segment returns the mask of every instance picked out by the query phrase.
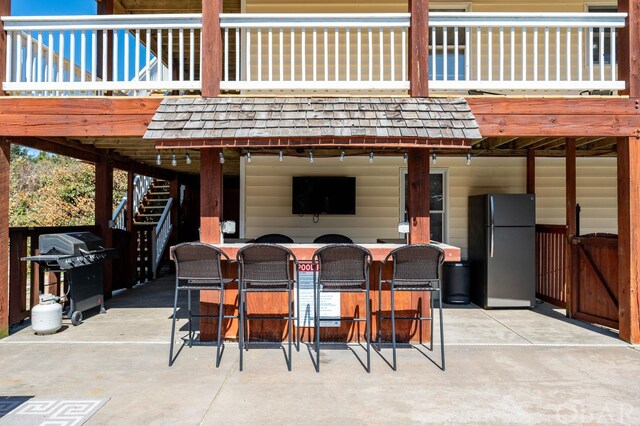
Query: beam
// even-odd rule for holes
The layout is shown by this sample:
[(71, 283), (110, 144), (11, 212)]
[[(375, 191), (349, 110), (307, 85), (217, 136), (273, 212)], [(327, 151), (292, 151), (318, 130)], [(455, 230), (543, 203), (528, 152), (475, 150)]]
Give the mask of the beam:
[(619, 30), (618, 43), (618, 79), (626, 81), (626, 88), (621, 93), (634, 98), (640, 97), (640, 1), (636, 0), (618, 0), (618, 8), (619, 12), (627, 13), (625, 26)]
[(408, 211), (410, 232), (409, 235), (409, 243), (413, 244), (430, 243), (430, 150), (426, 149), (411, 149), (409, 152), (408, 165)]
[[(4, 24), (0, 19), (0, 96), (6, 95), (2, 88), (2, 83), (6, 81), (6, 67), (7, 45), (7, 40), (6, 33), (4, 29)], [(11, 15), (11, 0), (0, 0), (0, 16), (7, 16)]]
[(409, 39), (409, 74), (410, 86), (409, 95), (412, 97), (429, 97), (428, 81), (429, 77), (428, 71), (429, 53), (429, 28), (428, 20), (429, 0), (409, 0), (408, 5), (411, 16), (410, 20)]
[(219, 161), (219, 154), (222, 150), (209, 148), (201, 150), (200, 183), (200, 210), (201, 214), (200, 223), (200, 240), (207, 243), (220, 244), (220, 222), (222, 214), (222, 190), (223, 180), (222, 165)]
[[(102, 154), (99, 162), (95, 166), (95, 224), (101, 237), (104, 241), (105, 247), (113, 247), (113, 243), (112, 232), (109, 226), (113, 211), (113, 164), (106, 154)], [(104, 297), (108, 299), (111, 297), (113, 285), (112, 281), (113, 277), (112, 261), (104, 262)]]
[(93, 163), (98, 163), (100, 154), (97, 150), (91, 150), (89, 146), (85, 147), (79, 143), (74, 145), (71, 141), (64, 144), (57, 143), (37, 137), (14, 137), (10, 139), (11, 143), (22, 146), (35, 149), (49, 153), (55, 154), (77, 159), (83, 161)]
[(421, 138), (388, 138), (366, 137), (359, 138), (339, 137), (321, 137), (313, 138), (281, 137), (279, 138), (244, 138), (199, 140), (195, 139), (181, 139), (157, 140), (155, 147), (160, 150), (179, 149), (226, 148), (261, 148), (288, 149), (300, 147), (355, 148), (371, 148), (375, 149), (396, 148), (421, 148), (456, 149), (471, 149), (471, 141), (462, 139), (456, 140), (445, 140)]
[(579, 284), (576, 279), (578, 275), (574, 273), (579, 264), (576, 260), (575, 250), (571, 241), (577, 232), (576, 197), (576, 183), (577, 179), (575, 138), (568, 138), (566, 141), (566, 152), (565, 156), (566, 166), (566, 181), (565, 185), (566, 195), (566, 209), (567, 239), (566, 262), (568, 266), (568, 272), (566, 275), (566, 283), (565, 287), (567, 308), (566, 306), (567, 316), (572, 317), (577, 311), (577, 307), (576, 288)]
[(220, 83), (222, 79), (222, 42), (219, 16), (222, 12), (222, 0), (202, 0), (202, 60), (202, 85), (201, 92), (203, 97), (217, 97), (220, 93)]
[(531, 149), (527, 150), (526, 177), (526, 192), (529, 194), (535, 194), (536, 190), (535, 179), (536, 179), (535, 164), (535, 150)]
[(7, 336), (9, 328), (9, 257), (8, 253), (9, 243), (9, 203), (10, 181), (10, 144), (6, 139), (0, 138), (0, 247), (2, 247), (0, 258), (0, 338)]
[(636, 138), (621, 138), (618, 142), (618, 154), (617, 158), (618, 172), (618, 291), (619, 309), (619, 337), (629, 343), (640, 344), (640, 141)]

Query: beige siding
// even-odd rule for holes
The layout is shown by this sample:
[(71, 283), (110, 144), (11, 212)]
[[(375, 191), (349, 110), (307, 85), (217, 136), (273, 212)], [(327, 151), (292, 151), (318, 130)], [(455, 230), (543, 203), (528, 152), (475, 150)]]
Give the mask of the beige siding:
[[(281, 233), (289, 235), (297, 242), (309, 242), (323, 233), (342, 233), (361, 243), (373, 243), (378, 238), (398, 238), (396, 229), (400, 210), (400, 172), (405, 166), (401, 158), (377, 157), (371, 166), (367, 158), (357, 157), (348, 158), (341, 164), (337, 158), (317, 159), (313, 165), (305, 158), (287, 158), (282, 163), (273, 157), (254, 157), (252, 163), (246, 165), (246, 190), (245, 197), (246, 237), (255, 237), (268, 233)], [(464, 158), (452, 157), (439, 157), (435, 168), (446, 172), (447, 180), (447, 242), (463, 248), (463, 257), (466, 256), (467, 238), (467, 214), (468, 196), (490, 192), (497, 193), (520, 193), (525, 191), (526, 161), (521, 158), (474, 158), (471, 166), (467, 166)], [(578, 162), (578, 201), (582, 207), (581, 232), (617, 232), (616, 163), (613, 158), (580, 158)], [(303, 175), (328, 175), (355, 176), (357, 184), (356, 215), (334, 216), (323, 215), (316, 224), (311, 216), (291, 215), (291, 177)], [(538, 158), (537, 163), (537, 223), (562, 224), (565, 220), (564, 159)]]

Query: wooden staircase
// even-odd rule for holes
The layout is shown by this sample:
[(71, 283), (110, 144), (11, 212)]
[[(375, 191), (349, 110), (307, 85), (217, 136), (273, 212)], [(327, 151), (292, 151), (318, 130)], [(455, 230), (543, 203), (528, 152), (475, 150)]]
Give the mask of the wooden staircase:
[(142, 202), (138, 209), (134, 214), (134, 225), (151, 226), (156, 226), (170, 198), (169, 185), (168, 181), (158, 180), (154, 180), (149, 189), (144, 197)]

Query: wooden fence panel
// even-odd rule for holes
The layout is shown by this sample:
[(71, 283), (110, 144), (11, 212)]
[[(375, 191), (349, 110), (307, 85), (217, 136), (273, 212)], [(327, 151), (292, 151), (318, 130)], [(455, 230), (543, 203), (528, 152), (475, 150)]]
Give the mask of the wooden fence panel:
[(564, 225), (536, 225), (536, 297), (557, 306), (566, 307), (566, 286), (567, 266), (566, 261), (567, 239), (567, 227)]

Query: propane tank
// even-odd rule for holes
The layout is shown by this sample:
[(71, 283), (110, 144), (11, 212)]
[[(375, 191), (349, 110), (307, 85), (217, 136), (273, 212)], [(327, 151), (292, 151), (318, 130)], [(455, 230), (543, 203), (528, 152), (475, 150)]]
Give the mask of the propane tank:
[(39, 296), (39, 304), (33, 307), (31, 311), (31, 325), (35, 334), (43, 335), (56, 333), (62, 327), (62, 304), (58, 303), (59, 297), (49, 294), (43, 294)]

